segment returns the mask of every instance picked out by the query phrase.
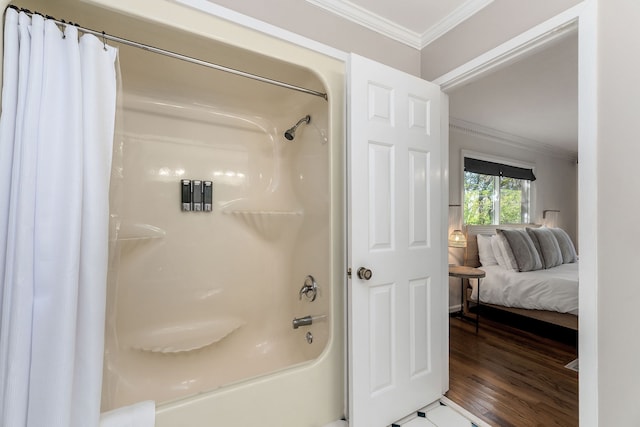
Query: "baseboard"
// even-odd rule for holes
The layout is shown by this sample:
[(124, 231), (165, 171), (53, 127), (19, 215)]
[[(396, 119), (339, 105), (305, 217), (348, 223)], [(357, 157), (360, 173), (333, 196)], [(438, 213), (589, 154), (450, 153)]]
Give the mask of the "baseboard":
[(462, 305), (460, 304), (456, 304), (458, 305), (450, 306), (449, 309), (449, 313), (456, 313), (461, 311)]

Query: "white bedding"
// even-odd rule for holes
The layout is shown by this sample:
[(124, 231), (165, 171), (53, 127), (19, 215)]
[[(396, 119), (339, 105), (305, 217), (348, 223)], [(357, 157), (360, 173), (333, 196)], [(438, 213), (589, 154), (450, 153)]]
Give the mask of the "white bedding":
[[(498, 265), (479, 267), (486, 272), (486, 277), (481, 280), (480, 300), (482, 302), (510, 307), (554, 311), (565, 313), (578, 314), (578, 262), (556, 266), (550, 269), (522, 272), (509, 271)], [(470, 299), (475, 300), (477, 296), (476, 280), (470, 280), (474, 290)]]

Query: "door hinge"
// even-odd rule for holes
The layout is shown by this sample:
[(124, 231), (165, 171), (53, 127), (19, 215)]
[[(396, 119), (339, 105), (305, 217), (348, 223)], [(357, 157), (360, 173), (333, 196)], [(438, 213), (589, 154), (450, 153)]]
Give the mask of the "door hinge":
[(350, 278), (352, 277), (352, 270), (353, 269), (349, 268), (347, 270), (347, 277)]

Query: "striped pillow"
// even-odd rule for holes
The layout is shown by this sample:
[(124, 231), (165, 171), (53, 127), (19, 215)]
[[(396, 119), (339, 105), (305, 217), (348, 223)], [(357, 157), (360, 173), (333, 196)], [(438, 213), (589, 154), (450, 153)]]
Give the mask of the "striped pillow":
[(557, 240), (562, 254), (563, 263), (573, 263), (577, 261), (577, 255), (575, 247), (571, 239), (567, 233), (563, 229), (559, 228), (550, 228), (551, 232), (553, 233)]
[(531, 238), (539, 254), (543, 264), (543, 268), (548, 269), (563, 264), (563, 258), (561, 250), (557, 240), (553, 232), (547, 228), (532, 228), (526, 227), (525, 229), (527, 233)]
[(532, 240), (524, 229), (513, 229), (509, 230), (503, 229), (497, 229), (498, 235), (503, 235), (506, 239), (510, 247), (517, 264), (517, 270), (521, 272), (528, 271), (539, 270), (543, 268), (541, 259)]

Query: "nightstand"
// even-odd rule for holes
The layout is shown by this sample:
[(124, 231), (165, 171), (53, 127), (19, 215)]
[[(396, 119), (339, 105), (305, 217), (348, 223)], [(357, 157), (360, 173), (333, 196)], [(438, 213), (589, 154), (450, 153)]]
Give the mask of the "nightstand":
[(475, 318), (476, 328), (476, 334), (479, 328), (480, 294), (480, 280), (485, 277), (486, 273), (480, 269), (467, 266), (449, 266), (449, 276), (459, 278), (461, 279), (461, 297), (460, 318), (466, 318), (464, 311), (464, 300), (465, 298), (464, 279), (477, 279), (478, 283), (476, 305), (476, 314)]

